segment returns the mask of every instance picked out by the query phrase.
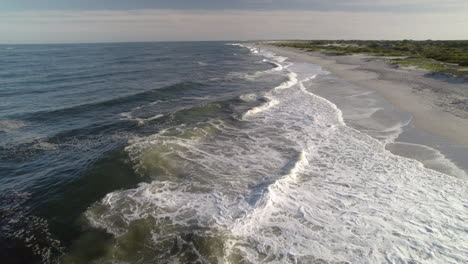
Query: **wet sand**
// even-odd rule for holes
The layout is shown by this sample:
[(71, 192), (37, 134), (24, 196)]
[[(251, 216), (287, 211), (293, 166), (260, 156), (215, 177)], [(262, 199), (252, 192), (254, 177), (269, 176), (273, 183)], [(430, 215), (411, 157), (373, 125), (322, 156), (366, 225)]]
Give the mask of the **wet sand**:
[(445, 138), (454, 143), (468, 147), (468, 82), (458, 79), (432, 73), (426, 70), (410, 68), (400, 68), (383, 61), (375, 60), (375, 56), (363, 55), (354, 55), (338, 56), (289, 48), (281, 48), (265, 44), (261, 44), (278, 54), (286, 56), (293, 60), (317, 64), (338, 77), (357, 85), (377, 92), (397, 108), (411, 113), (413, 117), (412, 122), (416, 127), (433, 135)]
[[(370, 119), (350, 120), (350, 125), (359, 130), (364, 130), (373, 137), (379, 138), (379, 133), (390, 131), (396, 126), (397, 130), (401, 128), (395, 139), (388, 141), (384, 140), (387, 149), (397, 155), (415, 159), (423, 163), (425, 167), (463, 179), (468, 179), (468, 127), (468, 81), (432, 73), (428, 71), (414, 68), (400, 68), (368, 55), (357, 55), (339, 56), (288, 48), (281, 48), (264, 44), (259, 44), (277, 54), (288, 57), (292, 61), (300, 63), (310, 63), (319, 65), (334, 76), (325, 90), (313, 90), (311, 91), (333, 102), (342, 110), (345, 117), (353, 114), (353, 108), (360, 101), (353, 101), (345, 95), (359, 90), (372, 92), (372, 95), (366, 95), (363, 102), (370, 100), (374, 102), (374, 106), (360, 105), (361, 110), (370, 109), (375, 106), (382, 107), (382, 111), (373, 115)], [(369, 131), (377, 125), (381, 131)], [(369, 125), (360, 126), (364, 122), (377, 122)], [(340, 82), (352, 84), (338, 87)]]

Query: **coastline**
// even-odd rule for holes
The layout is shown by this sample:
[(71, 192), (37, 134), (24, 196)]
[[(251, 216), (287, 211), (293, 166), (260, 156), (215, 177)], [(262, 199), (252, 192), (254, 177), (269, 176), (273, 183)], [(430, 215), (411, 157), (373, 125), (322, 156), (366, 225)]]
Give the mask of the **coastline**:
[(409, 68), (396, 68), (383, 61), (369, 60), (375, 56), (363, 55), (354, 55), (336, 56), (315, 52), (310, 52), (292, 48), (280, 47), (263, 44), (259, 44), (281, 55), (286, 56), (295, 61), (312, 63), (319, 65), (336, 76), (342, 79), (364, 88), (377, 92), (397, 108), (410, 113), (413, 117), (412, 122), (417, 128), (433, 135), (445, 138), (455, 143), (468, 147), (468, 137), (466, 133), (468, 129), (468, 110), (465, 104), (468, 97), (468, 82), (435, 75), (426, 70)]
[[(353, 116), (353, 106), (358, 102), (354, 99), (347, 98), (346, 94), (354, 93), (358, 90), (371, 92), (364, 100), (370, 100), (378, 104), (373, 106), (364, 104), (357, 107), (363, 110), (368, 109), (372, 113), (372, 107), (384, 107), (380, 113), (373, 117), (371, 122), (377, 122), (379, 133), (393, 133), (397, 135), (394, 139), (389, 141), (384, 139), (385, 148), (394, 154), (420, 161), (426, 167), (462, 179), (468, 179), (468, 137), (464, 131), (468, 131), (468, 110), (466, 106), (468, 95), (468, 82), (442, 75), (435, 75), (428, 71), (414, 68), (400, 68), (381, 60), (373, 60), (374, 56), (364, 55), (349, 55), (341, 56), (331, 55), (315, 52), (309, 52), (291, 48), (266, 45), (262, 43), (257, 45), (287, 58), (297, 63), (309, 63), (321, 66), (325, 70), (331, 73), (334, 79), (331, 84), (325, 84), (329, 89), (316, 89), (311, 87), (312, 91), (336, 104), (342, 110), (344, 114)], [(359, 130), (363, 129), (368, 133), (376, 133), (368, 131), (368, 123), (361, 128), (358, 120), (357, 128), (355, 118), (351, 116), (350, 125)], [(345, 84), (344, 89), (336, 86), (340, 82)], [(461, 104), (453, 104), (458, 100)], [(395, 129), (395, 125), (400, 128)]]

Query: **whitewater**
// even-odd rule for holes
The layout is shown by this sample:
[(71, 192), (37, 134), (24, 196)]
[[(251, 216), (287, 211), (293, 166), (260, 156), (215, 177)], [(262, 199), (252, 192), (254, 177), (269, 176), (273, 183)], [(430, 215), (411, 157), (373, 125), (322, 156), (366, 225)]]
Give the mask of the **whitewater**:
[[(229, 118), (214, 118), (191, 126), (179, 125), (164, 129), (155, 134), (132, 138), (126, 148), (136, 172), (154, 178), (149, 182), (139, 184), (136, 188), (111, 192), (85, 212), (85, 217), (91, 226), (103, 229), (114, 236), (101, 262), (123, 263), (188, 262), (211, 263), (468, 263), (468, 205), (466, 181), (426, 168), (418, 161), (394, 155), (384, 148), (388, 141), (372, 137), (347, 125), (339, 108), (328, 100), (313, 93), (309, 89), (318, 77), (330, 74), (316, 65), (292, 62), (267, 50), (245, 45), (252, 53), (277, 66), (273, 69), (256, 74), (276, 74), (284, 76), (285, 82), (264, 93), (241, 95), (239, 100), (256, 101), (257, 105)], [(203, 106), (202, 111), (222, 111), (221, 106), (214, 103)], [(158, 115), (148, 120), (163, 118)]]

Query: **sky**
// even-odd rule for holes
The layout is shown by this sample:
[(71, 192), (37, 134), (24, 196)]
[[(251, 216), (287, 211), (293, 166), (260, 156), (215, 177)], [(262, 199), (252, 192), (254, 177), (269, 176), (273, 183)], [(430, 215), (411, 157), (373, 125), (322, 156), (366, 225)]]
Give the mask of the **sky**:
[(291, 39), (468, 39), (468, 0), (197, 0), (40, 0), (0, 0), (0, 44), (45, 43), (125, 42), (148, 41), (252, 40)]

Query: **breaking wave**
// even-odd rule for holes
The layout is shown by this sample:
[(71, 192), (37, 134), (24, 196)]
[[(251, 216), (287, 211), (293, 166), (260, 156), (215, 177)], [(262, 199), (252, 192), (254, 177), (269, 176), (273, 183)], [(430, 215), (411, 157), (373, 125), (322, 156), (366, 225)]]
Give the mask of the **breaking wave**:
[[(313, 65), (295, 65), (280, 58), (276, 61), (284, 66), (276, 72), (289, 77), (287, 81), (272, 89), (264, 96), (266, 102), (245, 112), (242, 120), (209, 118), (192, 125), (181, 125), (168, 128), (150, 136), (135, 138), (126, 149), (138, 173), (150, 177), (153, 181), (140, 184), (137, 188), (112, 192), (87, 210), (85, 216), (92, 226), (105, 229), (115, 237), (98, 261), (151, 263), (160, 262), (289, 263), (460, 263), (467, 262), (468, 242), (466, 224), (468, 220), (466, 200), (467, 186), (462, 180), (426, 168), (418, 161), (394, 155), (385, 149), (384, 143), (346, 125), (341, 112), (334, 104), (308, 90), (305, 83), (314, 81), (316, 77), (327, 73)], [(219, 107), (211, 105), (201, 109), (192, 109), (186, 111), (221, 111)], [(256, 95), (246, 95), (240, 99), (247, 101), (255, 100)], [(250, 47), (253, 54), (262, 54), (258, 48)]]

